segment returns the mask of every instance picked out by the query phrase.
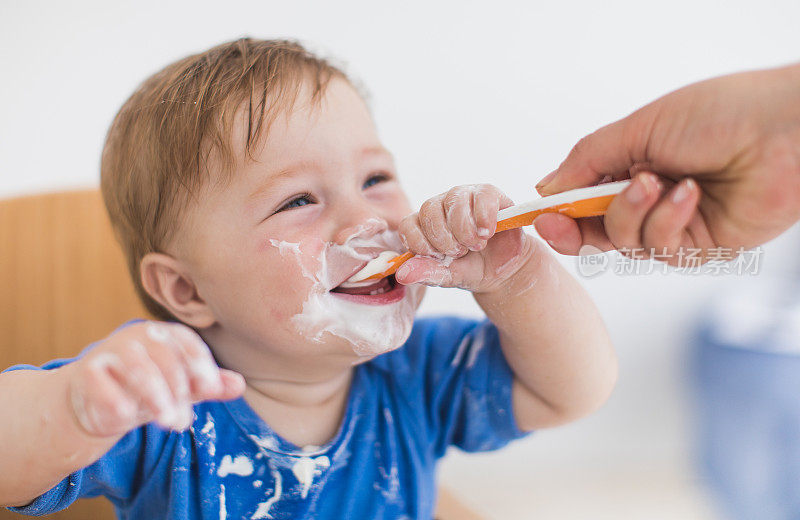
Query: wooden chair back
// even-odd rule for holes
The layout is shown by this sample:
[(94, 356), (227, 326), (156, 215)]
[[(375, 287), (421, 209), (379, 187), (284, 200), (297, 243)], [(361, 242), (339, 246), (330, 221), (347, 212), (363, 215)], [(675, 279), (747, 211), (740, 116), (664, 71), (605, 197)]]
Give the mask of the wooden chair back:
[[(135, 294), (121, 251), (115, 240), (98, 190), (83, 190), (28, 196), (0, 201), (0, 328), (0, 370), (19, 363), (39, 365), (54, 358), (74, 356), (90, 343), (104, 337), (120, 324), (132, 318), (147, 315)], [(63, 512), (46, 517), (63, 520), (93, 519), (100, 520), (115, 518), (111, 505), (103, 498), (81, 501)], [(19, 519), (19, 515), (0, 509), (0, 520)]]

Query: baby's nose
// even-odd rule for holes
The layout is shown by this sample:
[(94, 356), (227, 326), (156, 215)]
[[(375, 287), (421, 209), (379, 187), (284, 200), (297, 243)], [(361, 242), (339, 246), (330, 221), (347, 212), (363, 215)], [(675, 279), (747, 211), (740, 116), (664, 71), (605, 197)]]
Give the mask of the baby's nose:
[(348, 225), (344, 226), (337, 232), (335, 240), (337, 244), (344, 244), (350, 240), (357, 237), (362, 238), (368, 238), (387, 231), (389, 227), (386, 220), (373, 216)]

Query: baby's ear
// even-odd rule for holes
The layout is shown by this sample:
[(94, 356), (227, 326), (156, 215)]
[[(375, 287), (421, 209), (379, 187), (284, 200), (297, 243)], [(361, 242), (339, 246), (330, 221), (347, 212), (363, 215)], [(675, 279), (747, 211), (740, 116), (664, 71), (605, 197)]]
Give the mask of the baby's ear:
[(152, 252), (145, 255), (140, 262), (140, 270), (141, 282), (146, 292), (155, 300), (181, 321), (192, 327), (200, 329), (210, 327), (216, 321), (210, 308), (198, 293), (196, 286), (181, 262), (166, 254)]

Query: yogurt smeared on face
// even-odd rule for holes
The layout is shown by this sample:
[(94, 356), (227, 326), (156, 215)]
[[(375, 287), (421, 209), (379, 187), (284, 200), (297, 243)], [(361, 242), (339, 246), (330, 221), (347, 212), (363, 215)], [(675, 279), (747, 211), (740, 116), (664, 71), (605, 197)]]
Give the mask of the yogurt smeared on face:
[[(349, 342), (355, 353), (360, 356), (374, 356), (397, 348), (407, 339), (411, 331), (415, 312), (425, 288), (419, 286), (401, 286), (392, 279), (362, 281), (371, 274), (381, 272), (387, 268), (387, 260), (398, 255), (393, 249), (401, 248), (397, 232), (385, 231), (368, 238), (353, 236), (343, 244), (326, 243), (320, 254), (312, 256), (319, 268), (313, 270), (308, 268), (310, 256), (302, 251), (301, 244), (270, 240), (271, 245), (279, 248), (282, 255), (293, 258), (298, 264), (304, 277), (312, 281), (307, 299), (303, 302), (302, 311), (290, 319), (302, 336), (316, 342), (322, 342), (326, 332), (339, 337)], [(340, 262), (368, 261), (367, 265), (345, 282), (337, 286), (339, 281), (332, 279), (332, 267), (331, 262)], [(363, 250), (384, 250), (374, 259)]]

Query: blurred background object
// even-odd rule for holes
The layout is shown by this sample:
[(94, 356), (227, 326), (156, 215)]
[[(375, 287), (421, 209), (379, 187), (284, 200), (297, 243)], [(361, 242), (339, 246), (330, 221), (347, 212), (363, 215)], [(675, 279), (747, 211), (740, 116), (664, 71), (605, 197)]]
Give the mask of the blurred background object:
[[(0, 371), (14, 364), (40, 365), (51, 359), (74, 357), (85, 346), (108, 335), (118, 325), (136, 317), (147, 317), (146, 312), (136, 297), (120, 247), (116, 244), (99, 190), (75, 190), (63, 192), (0, 199), (0, 335)], [(78, 501), (67, 510), (46, 517), (53, 520), (107, 520), (115, 518), (111, 504), (102, 497)], [(25, 518), (0, 507), (0, 520)], [(45, 457), (48, 449), (45, 445), (42, 450)]]
[[(316, 50), (339, 59), (371, 92), (371, 104), (384, 143), (395, 155), (404, 186), (415, 204), (460, 183), (492, 182), (518, 201), (532, 199), (536, 182), (560, 162), (580, 137), (679, 86), (716, 75), (798, 61), (797, 0), (679, 0), (657, 3), (634, 0), (541, 2), (411, 1), (402, 4), (344, 0), (338, 2), (232, 1), (223, 3), (204, 0), (113, 2), (79, 0), (67, 3), (33, 0), (25, 2), (0, 2), (0, 169), (0, 197), (97, 186), (99, 158), (106, 130), (118, 108), (143, 78), (179, 57), (243, 35), (298, 38)], [(620, 358), (620, 379), (613, 397), (597, 414), (566, 427), (540, 432), (497, 453), (469, 456), (453, 451), (441, 465), (441, 479), (491, 518), (562, 520), (718, 520), (693, 448), (693, 392), (689, 370), (691, 333), (707, 301), (751, 278), (756, 285), (764, 274), (780, 276), (784, 264), (797, 264), (796, 233), (765, 246), (759, 273), (704, 275), (617, 272), (613, 265), (589, 278), (578, 275), (574, 258), (561, 259), (589, 289), (605, 319)], [(470, 294), (452, 290), (429, 291), (420, 312), (478, 315)]]
[(800, 516), (800, 292), (800, 281), (795, 276), (768, 280), (763, 277), (756, 282), (744, 283), (718, 298), (698, 327), (693, 358), (696, 380), (697, 401), (695, 409), (699, 463), (727, 519), (754, 520), (760, 519), (791, 520)]

